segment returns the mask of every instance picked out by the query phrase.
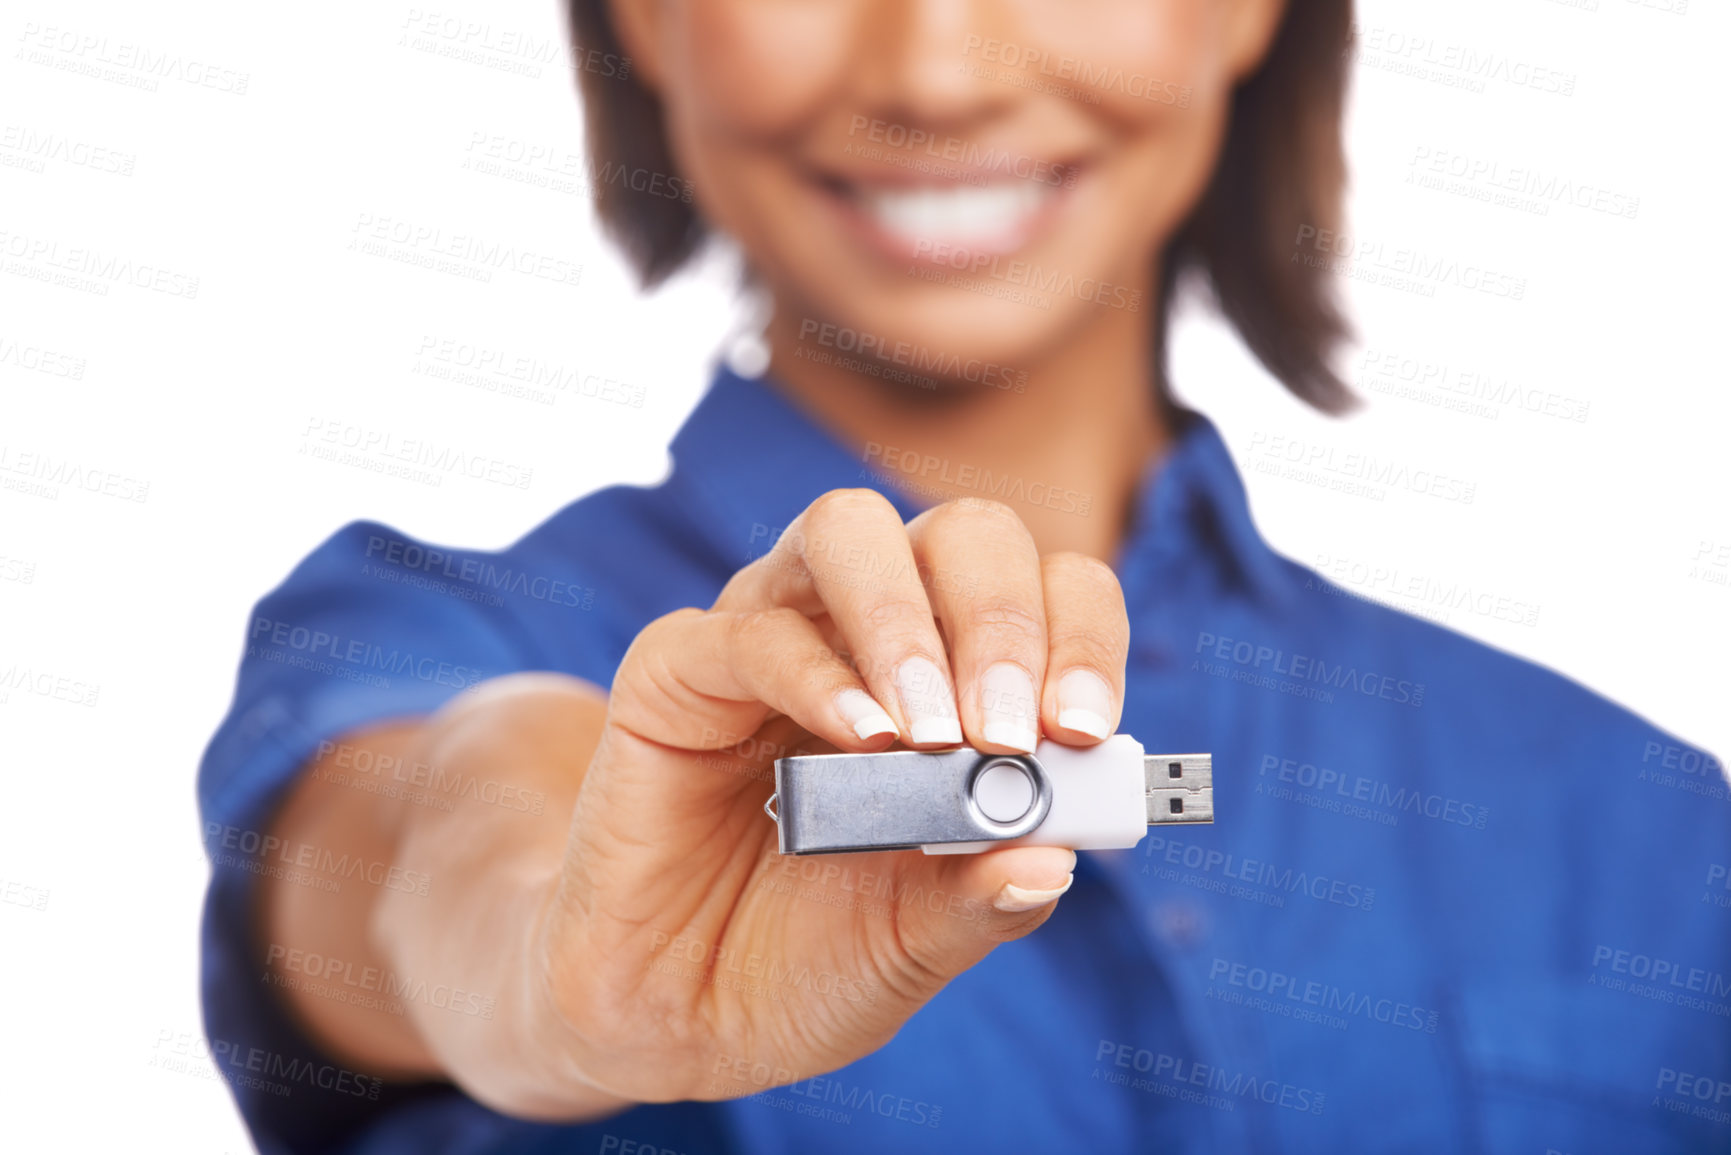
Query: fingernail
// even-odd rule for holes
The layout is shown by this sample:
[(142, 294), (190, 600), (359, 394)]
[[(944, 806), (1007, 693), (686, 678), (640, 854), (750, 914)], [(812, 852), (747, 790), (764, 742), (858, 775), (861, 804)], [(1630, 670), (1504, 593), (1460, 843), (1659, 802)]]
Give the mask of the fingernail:
[(1109, 737), (1111, 732), (1112, 692), (1105, 680), (1091, 670), (1078, 668), (1065, 673), (1058, 683), (1058, 722), (1061, 727), (1102, 739)]
[(898, 668), (896, 674), (897, 687), (909, 724), (909, 738), (915, 744), (959, 744), (962, 740), (962, 731), (955, 711), (954, 698), (947, 676), (930, 660), (922, 656), (906, 659)]
[(1017, 750), (1032, 753), (1037, 745), (1037, 700), (1031, 676), (1021, 666), (1010, 662), (1000, 662), (989, 667), (982, 676), (980, 686), (980, 701), (983, 717), (982, 735), (988, 743), (1010, 747)]
[(997, 910), (1007, 913), (1021, 913), (1048, 904), (1064, 894), (1075, 880), (1072, 874), (1067, 876), (1063, 885), (1052, 889), (1027, 889), (1007, 882), (993, 900), (993, 905)]
[(866, 740), (885, 734), (899, 734), (899, 729), (894, 721), (876, 700), (866, 693), (857, 689), (846, 689), (837, 694), (834, 700), (836, 710), (846, 721), (859, 739)]

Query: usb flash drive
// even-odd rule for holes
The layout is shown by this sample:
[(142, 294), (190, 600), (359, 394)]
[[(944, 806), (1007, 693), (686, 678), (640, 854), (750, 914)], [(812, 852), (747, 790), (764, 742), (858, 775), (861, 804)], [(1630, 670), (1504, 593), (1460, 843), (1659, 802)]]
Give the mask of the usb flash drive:
[(1033, 755), (996, 755), (965, 748), (930, 753), (914, 751), (786, 757), (775, 762), (776, 791), (764, 809), (778, 824), (780, 853), (793, 855), (918, 847), (929, 854), (974, 853), (1004, 844), (1058, 846), (1079, 849), (1128, 848), (1138, 843), (1152, 824), (1213, 822), (1211, 754), (1146, 754), (1140, 742), (1122, 733), (1088, 749), (1042, 741)]

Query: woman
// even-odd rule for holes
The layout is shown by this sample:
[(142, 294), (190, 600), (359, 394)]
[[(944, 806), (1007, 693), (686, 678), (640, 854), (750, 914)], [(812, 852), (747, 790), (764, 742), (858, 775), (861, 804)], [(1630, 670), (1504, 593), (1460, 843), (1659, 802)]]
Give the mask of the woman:
[[(344, 528), (256, 607), (233, 708), (207, 752), (199, 788), (214, 859), (204, 979), (213, 1050), (264, 1150), (875, 1151), (879, 1150), (1688, 1149), (1716, 1133), (1687, 1107), (1731, 1072), (1722, 1018), (1727, 929), (1691, 900), (1690, 878), (1731, 856), (1726, 826), (1680, 793), (1637, 784), (1643, 766), (1698, 754), (1560, 677), (1336, 590), (1261, 542), (1219, 435), (1164, 392), (1162, 336), (1176, 278), (1195, 269), (1272, 374), (1325, 411), (1350, 402), (1328, 365), (1343, 330), (1321, 273), (1295, 257), (1294, 238), (1335, 222), (1343, 176), (1338, 129), (1351, 15), (1346, 0), (1107, 0), (1091, 5), (572, 0), (600, 212), (649, 283), (677, 270), (710, 229), (736, 238), (774, 306), (762, 379), (723, 370), (675, 442), (668, 480), (579, 500), (500, 555), (430, 547), (373, 523)], [(764, 810), (773, 760), (795, 751), (1090, 746), (1121, 729), (1159, 748), (1213, 751), (1220, 823), (1157, 829), (1133, 851), (1079, 855), (1061, 848), (784, 859)]]

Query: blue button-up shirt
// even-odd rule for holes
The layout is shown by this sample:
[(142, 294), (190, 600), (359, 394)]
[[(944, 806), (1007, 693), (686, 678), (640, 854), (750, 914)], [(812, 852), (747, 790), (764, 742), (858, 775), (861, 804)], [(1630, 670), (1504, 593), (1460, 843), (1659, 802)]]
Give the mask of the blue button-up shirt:
[[(1255, 530), (1235, 466), (1214, 427), (1195, 414), (1143, 483), (1117, 566), (1133, 627), (1123, 728), (1156, 748), (1214, 753), (1215, 825), (1157, 828), (1134, 850), (1081, 855), (1074, 886), (1046, 925), (956, 979), (880, 1050), (836, 1072), (731, 1102), (640, 1107), (598, 1123), (570, 1128), (506, 1119), (447, 1085), (386, 1085), (323, 1056), (284, 1013), (252, 930), (253, 887), (264, 872), (309, 886), (424, 886), (427, 880), (268, 839), (271, 809), (321, 743), (383, 719), (424, 714), (487, 676), (557, 669), (606, 687), (634, 634), (675, 607), (705, 605), (820, 492), (871, 484), (911, 517), (920, 508), (762, 382), (722, 372), (674, 442), (672, 474), (656, 488), (612, 488), (579, 500), (499, 554), (429, 546), (376, 523), (350, 524), (316, 550), (252, 612), (234, 703), (201, 764), (199, 795), (213, 873), (205, 920), (203, 986), (210, 1050), (264, 1152), (846, 1152), (1397, 1151), (1653, 1152), (1731, 1148), (1731, 808), (1718, 762), (1556, 674), (1349, 593), (1269, 549)], [(441, 792), (487, 786), (416, 783), (392, 768), (354, 766), (352, 785), (438, 806)], [(842, 858), (787, 860), (790, 871), (837, 867), (828, 884), (886, 900)], [(347, 974), (328, 978), (332, 998), (390, 998)]]

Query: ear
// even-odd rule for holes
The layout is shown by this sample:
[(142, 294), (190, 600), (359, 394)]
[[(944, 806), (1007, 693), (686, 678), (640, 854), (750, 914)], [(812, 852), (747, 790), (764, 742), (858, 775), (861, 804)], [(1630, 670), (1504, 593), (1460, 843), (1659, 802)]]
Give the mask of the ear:
[[(1225, 50), (1233, 82), (1244, 81), (1260, 67), (1282, 22), (1286, 9), (1286, 0), (1230, 0), (1225, 18)], [(1294, 18), (1303, 18), (1300, 13)]]
[(663, 29), (662, 18), (663, 0), (602, 0), (607, 6), (611, 24), (622, 49), (631, 60), (633, 75), (656, 96), (661, 95), (666, 64), (663, 55), (662, 33)]

